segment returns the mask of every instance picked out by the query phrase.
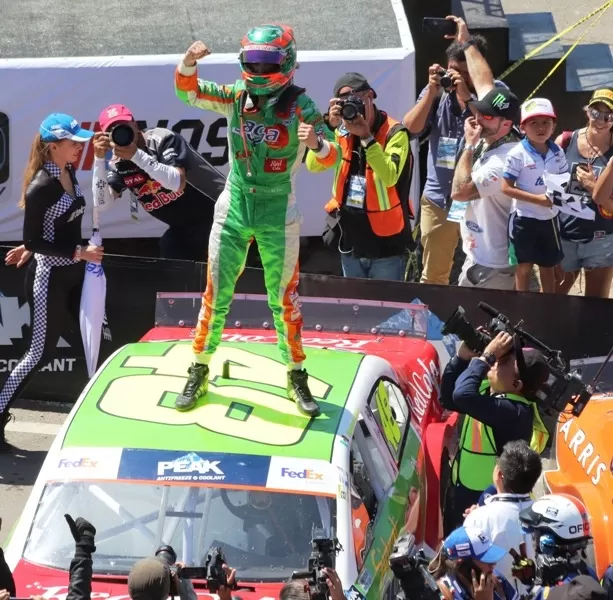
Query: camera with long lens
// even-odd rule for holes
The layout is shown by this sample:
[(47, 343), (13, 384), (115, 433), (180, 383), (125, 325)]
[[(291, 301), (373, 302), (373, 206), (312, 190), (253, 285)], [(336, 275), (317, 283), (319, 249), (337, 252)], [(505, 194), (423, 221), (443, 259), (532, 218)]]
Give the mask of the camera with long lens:
[[(154, 555), (163, 559), (173, 572), (176, 572), (179, 579), (196, 579), (205, 581), (207, 590), (216, 594), (221, 586), (228, 586), (227, 575), (223, 567), (226, 562), (224, 554), (221, 547), (214, 547), (209, 550), (204, 567), (176, 567), (177, 554), (171, 546), (165, 545), (159, 547)], [(174, 578), (171, 578), (171, 596), (179, 595), (179, 591), (174, 588)], [(234, 582), (230, 589), (238, 589), (236, 582)]]
[(440, 84), (443, 89), (448, 92), (454, 88), (454, 83), (452, 78), (449, 72), (441, 68), (437, 73), (440, 77)]
[(135, 137), (135, 133), (133, 129), (129, 125), (121, 124), (114, 127), (110, 132), (110, 138), (113, 143), (117, 146), (122, 147), (126, 147), (133, 143)]
[(347, 121), (353, 120), (359, 116), (366, 117), (366, 112), (365, 105), (361, 98), (355, 95), (351, 95), (339, 102), (340, 108), (340, 114), (343, 119)]
[(514, 326), (508, 317), (495, 308), (484, 302), (479, 302), (478, 306), (492, 318), (479, 331), (467, 319), (463, 307), (459, 306), (443, 326), (442, 335), (456, 334), (474, 353), (481, 354), (489, 343), (498, 333), (505, 332), (512, 336), (517, 335), (521, 341), (522, 346), (531, 346), (542, 353), (549, 368), (550, 378), (535, 394), (545, 412), (564, 413), (570, 403), (572, 415), (579, 417), (594, 393), (593, 385), (585, 385), (579, 372), (570, 368), (569, 364), (562, 356), (561, 351), (549, 347), (522, 327), (523, 320)]
[(437, 584), (427, 568), (429, 561), (423, 550), (416, 549), (415, 538), (412, 534), (407, 534), (398, 539), (389, 558), (389, 566), (401, 587), (401, 591), (396, 595), (396, 600), (438, 600), (440, 596)]
[(309, 587), (311, 600), (326, 600), (329, 596), (329, 589), (327, 583), (328, 578), (323, 568), (335, 569), (336, 561), (336, 556), (342, 547), (336, 538), (331, 538), (325, 537), (325, 531), (318, 529), (314, 529), (311, 542), (312, 550), (308, 562), (308, 566), (306, 571), (294, 571), (291, 577), (292, 580), (305, 579)]

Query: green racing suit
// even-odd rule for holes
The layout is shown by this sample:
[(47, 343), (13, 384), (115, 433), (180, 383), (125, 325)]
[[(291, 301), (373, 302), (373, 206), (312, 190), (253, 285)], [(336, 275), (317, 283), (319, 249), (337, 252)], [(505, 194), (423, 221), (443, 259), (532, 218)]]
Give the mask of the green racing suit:
[(220, 341), (237, 280), (244, 268), (250, 243), (255, 239), (261, 256), (269, 306), (272, 312), (282, 359), (293, 369), (305, 359), (301, 341), (302, 317), (298, 303), (300, 215), (294, 194), (295, 180), (307, 147), (296, 136), (300, 122), (312, 124), (321, 140), (318, 158), (322, 163), (334, 165), (341, 150), (313, 101), (304, 94), (304, 90), (292, 85), (277, 96), (264, 99), (264, 105), (253, 109), (244, 81), (223, 85), (198, 79), (196, 66), (188, 67), (181, 62), (175, 73), (175, 88), (177, 96), (188, 105), (217, 112), (227, 117), (230, 167), (226, 185), (216, 204), (213, 224), (209, 241), (209, 256), (207, 279), (193, 345), (196, 362), (207, 365)]

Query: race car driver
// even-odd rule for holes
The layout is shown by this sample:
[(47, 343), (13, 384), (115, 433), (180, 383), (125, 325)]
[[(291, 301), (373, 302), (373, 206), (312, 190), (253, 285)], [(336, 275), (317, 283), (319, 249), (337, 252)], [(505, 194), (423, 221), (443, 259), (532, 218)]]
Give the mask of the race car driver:
[(176, 71), (175, 86), (177, 96), (188, 105), (218, 112), (227, 117), (231, 167), (226, 185), (216, 204), (214, 222), (210, 238), (207, 282), (193, 345), (195, 361), (190, 368), (187, 384), (174, 405), (178, 411), (190, 410), (207, 391), (210, 359), (219, 343), (237, 280), (243, 270), (249, 245), (255, 238), (261, 256), (269, 304), (272, 311), (281, 355), (288, 368), (287, 395), (303, 414), (313, 417), (321, 412), (308, 387), (308, 375), (302, 364), (305, 358), (301, 341), (302, 318), (298, 302), (300, 216), (294, 194), (294, 179), (307, 147), (315, 152), (321, 161), (335, 164), (339, 149), (315, 104), (292, 80), (296, 68), (297, 48), (292, 28), (281, 25), (264, 25), (251, 29), (242, 40), (240, 58), (242, 80), (226, 86), (198, 79), (196, 62), (211, 53), (202, 42), (195, 42), (188, 50)]
[[(92, 186), (94, 202), (99, 211), (105, 210), (128, 191), (131, 218), (138, 219), (139, 207), (144, 208), (150, 215), (169, 226), (160, 239), (160, 257), (168, 259), (206, 261), (206, 248), (212, 225), (215, 201), (223, 189), (225, 178), (178, 133), (164, 128), (152, 128), (141, 132), (128, 106), (113, 104), (102, 110), (98, 119), (102, 131), (96, 133), (93, 140), (95, 157)], [(107, 162), (106, 155), (112, 150), (112, 157)]]

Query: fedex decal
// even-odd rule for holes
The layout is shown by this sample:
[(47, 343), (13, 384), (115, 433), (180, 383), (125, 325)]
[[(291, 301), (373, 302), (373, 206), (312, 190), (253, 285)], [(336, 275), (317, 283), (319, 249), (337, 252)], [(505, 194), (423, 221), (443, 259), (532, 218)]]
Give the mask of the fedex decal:
[(301, 471), (297, 471), (287, 468), (282, 468), (281, 473), (281, 477), (286, 477), (311, 480), (318, 480), (323, 481), (324, 477), (324, 473), (319, 473), (310, 469), (305, 469)]
[(58, 464), (58, 468), (96, 468), (99, 462), (88, 457), (83, 457), (77, 460), (60, 459)]

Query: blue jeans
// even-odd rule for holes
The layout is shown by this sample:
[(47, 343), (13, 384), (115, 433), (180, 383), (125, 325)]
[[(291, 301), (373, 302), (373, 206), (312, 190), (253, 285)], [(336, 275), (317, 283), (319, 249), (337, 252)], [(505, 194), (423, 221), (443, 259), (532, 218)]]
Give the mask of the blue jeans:
[(349, 254), (341, 254), (341, 259), (343, 274), (346, 277), (384, 280), (405, 281), (405, 276), (406, 261), (403, 255), (376, 259), (364, 258), (356, 258)]

